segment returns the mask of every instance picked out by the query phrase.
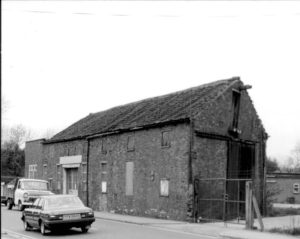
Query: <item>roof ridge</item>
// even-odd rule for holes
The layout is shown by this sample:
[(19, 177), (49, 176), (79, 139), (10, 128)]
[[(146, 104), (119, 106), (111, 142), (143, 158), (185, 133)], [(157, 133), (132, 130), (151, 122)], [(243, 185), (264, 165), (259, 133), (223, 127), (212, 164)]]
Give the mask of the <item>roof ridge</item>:
[(106, 109), (98, 112), (92, 113), (91, 112), (88, 116), (92, 115), (96, 115), (107, 111), (123, 107), (137, 104), (151, 100), (156, 99), (163, 98), (167, 97), (171, 95), (175, 95), (180, 93), (184, 93), (189, 91), (196, 90), (207, 87), (212, 86), (216, 86), (225, 83), (225, 82), (234, 81), (240, 78), (238, 77), (232, 77), (232, 78), (220, 80), (212, 82), (210, 82), (200, 85), (187, 88), (183, 90), (180, 90), (157, 96), (150, 97), (146, 98), (136, 101), (127, 103), (109, 108)]

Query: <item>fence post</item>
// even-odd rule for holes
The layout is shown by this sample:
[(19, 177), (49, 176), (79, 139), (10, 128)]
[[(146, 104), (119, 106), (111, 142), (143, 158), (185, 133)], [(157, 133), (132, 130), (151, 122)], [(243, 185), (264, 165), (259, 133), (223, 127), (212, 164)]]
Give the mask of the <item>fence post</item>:
[(262, 219), (258, 205), (257, 201), (255, 196), (253, 196), (253, 203), (254, 207), (257, 217), (258, 221), (260, 225), (261, 231), (264, 231), (264, 227)]
[(253, 226), (253, 218), (252, 201), (252, 196), (253, 192), (252, 187), (252, 183), (251, 181), (247, 181), (246, 184), (246, 217), (246, 229), (251, 229)]

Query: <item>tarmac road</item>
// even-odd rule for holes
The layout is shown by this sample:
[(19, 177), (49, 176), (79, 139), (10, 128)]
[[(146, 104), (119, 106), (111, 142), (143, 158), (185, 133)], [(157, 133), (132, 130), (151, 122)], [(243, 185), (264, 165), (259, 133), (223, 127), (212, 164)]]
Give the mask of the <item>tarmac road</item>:
[[(129, 224), (127, 223), (108, 220), (100, 219), (96, 219), (88, 233), (84, 234), (78, 229), (72, 229), (66, 232), (48, 233), (46, 237), (50, 239), (54, 239), (63, 237), (66, 238), (75, 238), (82, 239), (83, 237), (87, 239), (94, 239), (98, 238), (105, 239), (142, 239), (160, 239), (164, 238), (181, 239), (211, 239), (216, 238), (211, 236), (194, 235), (188, 233), (164, 230), (157, 228), (151, 227), (144, 225)], [(1, 210), (1, 238), (12, 239), (12, 238), (19, 239), (44, 239), (45, 237), (41, 235), (38, 230), (28, 231), (24, 231), (23, 226), (21, 219), (21, 212), (16, 210), (6, 210), (8, 209), (2, 205)]]

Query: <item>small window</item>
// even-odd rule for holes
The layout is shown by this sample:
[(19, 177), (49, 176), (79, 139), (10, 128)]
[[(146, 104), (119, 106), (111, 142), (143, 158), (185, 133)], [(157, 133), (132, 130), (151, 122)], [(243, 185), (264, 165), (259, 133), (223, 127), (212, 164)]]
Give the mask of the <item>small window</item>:
[(169, 180), (167, 179), (161, 179), (160, 182), (160, 196), (163, 196), (168, 197), (169, 195)]
[(101, 150), (102, 154), (107, 154), (107, 144), (106, 140), (103, 139), (102, 141)]
[(239, 91), (233, 90), (232, 100), (233, 102), (233, 120), (232, 127), (233, 129), (237, 129), (238, 127), (238, 122), (240, 106), (240, 99), (241, 95)]
[(294, 183), (293, 186), (293, 193), (297, 194), (300, 193), (300, 184), (298, 183)]
[(102, 181), (101, 186), (101, 192), (103, 193), (107, 193), (107, 182), (106, 181)]
[(37, 165), (35, 164), (31, 164), (33, 165), (29, 165), (28, 172), (28, 178), (34, 179), (37, 171)]
[(134, 135), (130, 135), (132, 136), (128, 136), (127, 141), (127, 151), (134, 151), (135, 149), (135, 140)]
[(102, 172), (106, 172), (107, 170), (107, 162), (106, 161), (102, 161), (101, 164), (101, 170)]
[(51, 192), (53, 188), (53, 179), (51, 178), (48, 179), (49, 184), (49, 188)]
[(169, 131), (165, 131), (163, 132), (162, 133), (161, 146), (164, 147), (170, 147), (170, 142)]
[(43, 167), (43, 175), (45, 179), (47, 176), (47, 164), (44, 164)]

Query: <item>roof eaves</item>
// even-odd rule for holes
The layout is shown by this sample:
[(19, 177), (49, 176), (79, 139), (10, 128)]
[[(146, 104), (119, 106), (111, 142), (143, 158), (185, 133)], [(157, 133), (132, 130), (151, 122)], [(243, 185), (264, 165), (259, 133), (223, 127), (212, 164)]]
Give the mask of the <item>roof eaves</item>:
[(65, 142), (69, 141), (80, 140), (84, 140), (94, 138), (101, 137), (109, 135), (122, 133), (130, 131), (135, 131), (139, 130), (152, 128), (154, 127), (161, 126), (169, 124), (174, 124), (187, 122), (191, 121), (189, 117), (183, 117), (181, 118), (168, 120), (162, 121), (157, 121), (151, 124), (137, 126), (131, 127), (126, 127), (117, 129), (110, 131), (100, 132), (92, 134), (70, 138), (61, 139), (51, 140), (44, 141), (43, 144), (48, 144)]

